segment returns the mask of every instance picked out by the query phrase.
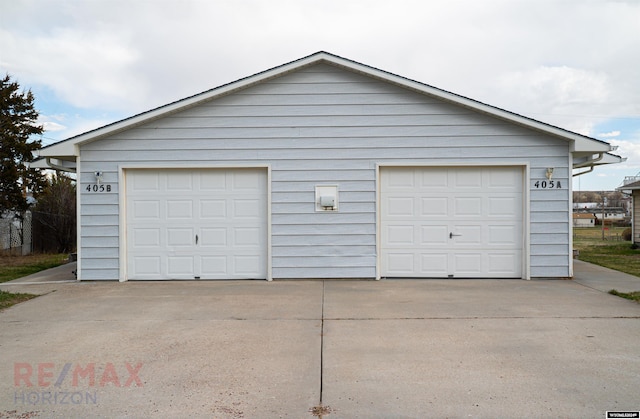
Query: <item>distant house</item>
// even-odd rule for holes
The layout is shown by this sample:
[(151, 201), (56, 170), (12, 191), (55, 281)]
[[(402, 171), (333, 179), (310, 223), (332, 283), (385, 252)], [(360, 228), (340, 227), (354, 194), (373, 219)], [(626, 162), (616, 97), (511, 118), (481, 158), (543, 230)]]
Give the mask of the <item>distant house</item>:
[(590, 213), (573, 213), (573, 227), (595, 227), (595, 222), (596, 218), (594, 214)]
[(635, 243), (640, 243), (640, 224), (636, 221), (640, 215), (640, 178), (636, 177), (627, 177), (623, 185), (616, 190), (631, 194), (632, 198), (631, 214), (632, 222), (632, 241)]
[(590, 214), (594, 215), (596, 219), (602, 219), (613, 222), (620, 221), (624, 221), (627, 217), (627, 212), (625, 208), (621, 207), (607, 207), (603, 208), (596, 208), (580, 209), (574, 210), (574, 214)]
[(592, 171), (594, 166), (622, 161), (611, 153), (610, 144), (528, 118), (400, 76), (324, 52), (318, 53), (42, 148), (41, 156), (49, 166), (78, 173), (78, 279), (87, 280), (383, 278), (520, 278), (573, 276), (571, 221), (571, 183), (574, 176)]

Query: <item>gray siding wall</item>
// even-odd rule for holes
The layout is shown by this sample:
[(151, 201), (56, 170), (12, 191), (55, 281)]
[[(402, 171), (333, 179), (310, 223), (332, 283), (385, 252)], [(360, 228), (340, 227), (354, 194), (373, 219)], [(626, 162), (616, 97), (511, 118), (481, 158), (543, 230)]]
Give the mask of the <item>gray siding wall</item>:
[[(180, 163), (212, 166), (270, 164), (272, 171), (272, 265), (274, 278), (302, 278), (376, 277), (376, 163), (455, 164), (529, 163), (531, 169), (530, 190), (531, 276), (536, 277), (569, 276), (569, 240), (570, 219), (569, 202), (570, 163), (568, 143), (431, 97), (328, 65), (315, 65), (98, 141), (81, 146), (80, 189), (95, 183), (94, 171), (104, 172), (103, 182), (116, 188), (109, 194), (81, 193), (81, 279), (118, 279), (119, 262), (118, 169), (120, 164), (171, 166)], [(340, 212), (336, 213), (316, 213), (314, 205), (314, 187), (319, 184), (338, 184)], [(546, 167), (555, 167), (554, 180), (562, 182), (562, 189), (535, 189), (534, 180), (543, 180)]]

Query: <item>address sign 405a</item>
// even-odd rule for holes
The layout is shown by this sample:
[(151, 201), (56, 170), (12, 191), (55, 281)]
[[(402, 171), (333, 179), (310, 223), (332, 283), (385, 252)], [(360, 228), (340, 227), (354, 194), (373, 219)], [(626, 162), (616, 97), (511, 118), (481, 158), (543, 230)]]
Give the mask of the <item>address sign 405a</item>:
[(562, 189), (562, 186), (561, 181), (557, 180), (536, 180), (533, 185), (535, 189)]

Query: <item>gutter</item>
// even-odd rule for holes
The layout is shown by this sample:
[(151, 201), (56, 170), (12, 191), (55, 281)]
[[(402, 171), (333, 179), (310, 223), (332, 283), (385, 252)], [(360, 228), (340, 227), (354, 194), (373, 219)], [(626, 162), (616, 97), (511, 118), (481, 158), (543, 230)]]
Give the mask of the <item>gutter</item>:
[(582, 175), (592, 172), (594, 169), (595, 163), (603, 159), (605, 154), (604, 152), (600, 152), (597, 157), (586, 162), (580, 165), (580, 169), (581, 168), (588, 165), (589, 169), (585, 171), (573, 174), (572, 177), (576, 177)]
[(59, 170), (59, 171), (75, 173), (77, 171), (73, 168), (68, 167), (57, 165), (59, 164), (52, 163), (52, 158), (50, 157), (46, 157), (46, 162), (49, 167), (55, 170)]

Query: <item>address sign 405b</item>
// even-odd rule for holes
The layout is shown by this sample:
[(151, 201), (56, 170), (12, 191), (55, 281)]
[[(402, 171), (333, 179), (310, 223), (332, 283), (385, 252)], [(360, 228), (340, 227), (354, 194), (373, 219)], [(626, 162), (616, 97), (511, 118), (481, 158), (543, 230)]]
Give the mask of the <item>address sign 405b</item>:
[(112, 185), (106, 184), (108, 185), (102, 184), (92, 184), (88, 185), (83, 189), (87, 192), (94, 193), (108, 193), (112, 191)]

